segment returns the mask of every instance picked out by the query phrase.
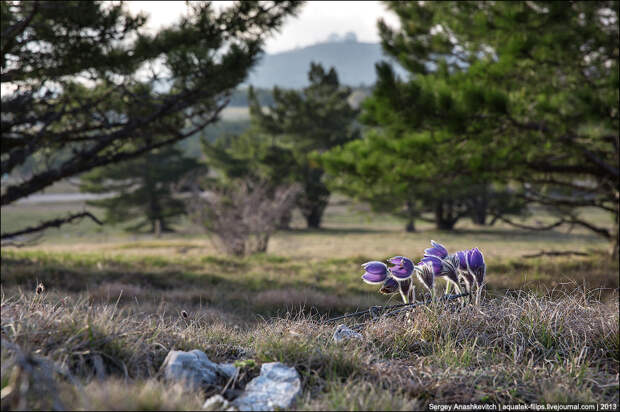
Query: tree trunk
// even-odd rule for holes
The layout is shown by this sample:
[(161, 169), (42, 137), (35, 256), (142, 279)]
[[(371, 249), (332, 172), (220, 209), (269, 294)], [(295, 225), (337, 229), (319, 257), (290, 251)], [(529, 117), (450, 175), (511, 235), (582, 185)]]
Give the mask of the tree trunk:
[(453, 230), (456, 222), (453, 220), (439, 220), (436, 225), (437, 229), (440, 230), (444, 230), (449, 231)]
[(161, 237), (162, 227), (161, 221), (160, 219), (156, 219), (154, 222), (153, 227), (153, 231), (156, 237), (159, 238)]
[(257, 241), (258, 243), (256, 248), (256, 252), (261, 253), (263, 253), (267, 251), (269, 236), (268, 234), (261, 234), (257, 236)]
[(474, 224), (482, 226), (486, 225), (487, 216), (488, 210), (488, 189), (487, 185), (480, 185), (481, 190), (479, 195), (473, 197), (472, 202), (471, 218)]
[(406, 205), (407, 209), (408, 221), (405, 228), (406, 232), (410, 232), (411, 233), (416, 231), (415, 224), (415, 212), (414, 208), (413, 203), (412, 201), (408, 200)]
[(312, 169), (307, 172), (304, 184), (304, 191), (297, 201), (297, 205), (305, 217), (308, 228), (319, 228), (322, 220), (323, 213), (328, 203), (330, 193), (326, 186), (321, 180), (323, 172), (319, 169)]
[(438, 201), (436, 205), (435, 212), (435, 218), (436, 226), (438, 230), (453, 230), (457, 219), (452, 216), (453, 209), (452, 206), (452, 201), (448, 201), (444, 203), (444, 201)]
[(292, 216), (293, 210), (292, 208), (288, 210), (284, 212), (284, 213), (279, 220), (277, 227), (278, 230), (289, 230), (290, 228), (290, 224), (292, 220)]
[(311, 208), (309, 212), (305, 216), (308, 229), (309, 228), (320, 228), (320, 226), (324, 209), (324, 206), (318, 205)]
[(610, 255), (613, 260), (617, 261), (619, 256), (619, 244), (620, 230), (618, 230), (618, 215), (616, 215), (616, 228), (615, 233), (613, 230), (612, 233), (613, 238), (612, 240), (612, 244), (610, 248)]
[[(148, 197), (148, 210), (147, 215), (151, 222), (151, 232), (160, 237), (162, 229), (165, 224), (162, 219), (162, 210), (156, 190), (156, 183), (153, 178), (150, 168), (146, 167), (144, 170), (143, 180), (145, 189)], [(147, 156), (151, 156), (149, 153)], [(150, 164), (150, 161), (146, 162)]]
[(407, 224), (405, 228), (406, 232), (412, 233), (416, 231), (414, 219), (410, 219)]

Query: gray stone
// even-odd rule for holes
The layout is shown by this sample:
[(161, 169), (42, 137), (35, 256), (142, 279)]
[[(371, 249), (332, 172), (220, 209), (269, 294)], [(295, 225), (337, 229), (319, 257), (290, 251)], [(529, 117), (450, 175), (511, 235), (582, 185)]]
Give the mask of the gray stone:
[(233, 363), (220, 363), (219, 366), (221, 373), (225, 376), (229, 378), (231, 378), (237, 373), (238, 369)]
[(266, 410), (271, 411), (276, 408), (283, 409), (290, 409), (294, 403), (295, 399), (301, 392), (301, 382), (298, 373), (294, 368), (286, 366), (278, 362), (262, 364), (260, 375), (248, 383), (243, 394), (233, 401), (233, 405), (241, 411), (259, 411)]
[(348, 340), (353, 339), (361, 339), (364, 337), (360, 333), (356, 332), (349, 328), (345, 325), (342, 324), (337, 326), (333, 335), (333, 340), (337, 343)]
[(227, 400), (223, 397), (218, 394), (213, 396), (206, 400), (202, 407), (203, 410), (212, 411), (237, 411), (237, 409)]
[(223, 366), (209, 360), (205, 353), (199, 350), (193, 350), (189, 352), (171, 350), (168, 354), (162, 365), (163, 372), (166, 379), (172, 381), (183, 382), (195, 389), (211, 385), (216, 385), (221, 378), (228, 379), (237, 371), (233, 364), (226, 364)]

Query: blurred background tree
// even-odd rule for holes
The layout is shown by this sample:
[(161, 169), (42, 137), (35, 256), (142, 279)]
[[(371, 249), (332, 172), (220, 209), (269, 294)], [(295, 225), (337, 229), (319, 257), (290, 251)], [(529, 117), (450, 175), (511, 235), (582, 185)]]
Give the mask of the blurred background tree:
[[(280, 26), (284, 18), (300, 9), (300, 2), (238, 2), (216, 13), (211, 2), (187, 3), (188, 12), (176, 23), (151, 35), (144, 30), (145, 15), (129, 15), (123, 3), (61, 1), (1, 2), (2, 26), (2, 135), (1, 174), (12, 177), (2, 184), (1, 205), (5, 206), (48, 187), (58, 181), (103, 166), (134, 158), (192, 135), (217, 119), (235, 87), (243, 82), (261, 54), (265, 36)], [(5, 238), (34, 231), (38, 228), (1, 234)], [(29, 173), (21, 173), (20, 166), (31, 165)]]
[[(406, 231), (415, 231), (415, 220), (432, 221), (439, 230), (452, 230), (460, 218), (469, 217), (478, 225), (494, 224), (500, 216), (525, 214), (525, 203), (514, 196), (511, 189), (491, 181), (489, 177), (479, 177), (464, 173), (449, 173), (454, 162), (462, 163), (458, 171), (466, 170), (461, 156), (444, 155), (453, 148), (448, 144), (440, 144), (437, 136), (428, 132), (416, 133), (403, 128), (402, 134), (397, 136), (382, 130), (374, 129), (366, 132), (363, 138), (323, 154), (319, 159), (328, 173), (330, 187), (359, 200), (370, 203), (374, 210), (387, 212), (406, 218)], [(395, 130), (397, 122), (390, 122), (390, 126)], [(430, 213), (432, 218), (426, 217)]]
[(192, 195), (186, 203), (192, 221), (201, 226), (214, 235), (219, 242), (218, 246), (229, 254), (240, 256), (267, 251), (270, 236), (280, 227), (282, 221), (290, 220), (291, 212), (300, 193), (300, 188), (295, 179), (296, 160), (292, 152), (272, 143), (272, 137), (249, 129), (243, 134), (235, 136), (223, 136), (211, 144), (205, 136), (201, 139), (203, 147), (204, 161), (212, 171), (208, 174), (193, 174), (189, 180), (189, 185), (192, 189)]
[(177, 218), (185, 213), (185, 205), (183, 201), (173, 196), (177, 183), (190, 172), (195, 171), (202, 165), (195, 159), (184, 156), (180, 150), (172, 146), (152, 150), (144, 155), (132, 160), (95, 169), (82, 175), (79, 189), (84, 192), (114, 194), (113, 197), (86, 202), (91, 206), (99, 207), (105, 210), (105, 223), (115, 224), (136, 221), (126, 229), (132, 231), (139, 231), (147, 227), (150, 232), (155, 234), (172, 231), (171, 225)]
[[(220, 185), (234, 185), (237, 180), (242, 179), (250, 185), (254, 182), (260, 184), (268, 195), (272, 195), (277, 187), (289, 185), (299, 181), (298, 164), (292, 149), (275, 144), (273, 136), (266, 134), (255, 128), (251, 128), (239, 135), (227, 135), (221, 137), (211, 144), (205, 136), (201, 139), (205, 163), (209, 165), (215, 175), (211, 180), (217, 180)], [(291, 202), (287, 202), (288, 209), (283, 209), (275, 226), (279, 229), (288, 229), (292, 218), (292, 214), (297, 198)], [(300, 191), (296, 190), (296, 197)]]
[[(383, 49), (411, 73), (406, 80), (399, 79), (387, 63), (377, 64), (378, 80), (371, 99), (365, 102), (363, 121), (373, 129), (372, 135), (336, 150), (325, 159), (335, 165), (349, 164), (348, 174), (364, 179), (369, 172), (377, 182), (391, 180), (388, 176), (405, 169), (404, 174), (451, 192), (446, 183), (461, 182), (473, 189), (484, 183), (520, 184), (519, 196), (522, 200), (548, 206), (558, 214), (558, 219), (547, 228), (566, 223), (585, 227), (612, 241), (612, 252), (617, 254), (619, 182), (618, 159), (618, 1), (561, 3), (541, 2), (386, 2), (402, 21), (399, 30), (379, 21)], [(583, 207), (599, 208), (611, 214), (616, 232), (596, 225), (579, 214)], [(365, 154), (378, 160), (367, 165), (356, 165), (353, 160)], [(391, 167), (382, 162), (392, 155), (401, 161), (391, 161)], [(406, 183), (415, 187), (416, 179)], [(499, 218), (519, 226), (505, 217)]]
[(355, 139), (359, 136), (359, 130), (355, 123), (358, 111), (349, 104), (348, 99), (352, 89), (340, 85), (336, 71), (332, 67), (328, 72), (319, 64), (312, 63), (308, 75), (310, 85), (300, 91), (292, 90), (273, 89), (274, 104), (264, 111), (251, 87), (249, 91), (250, 110), (253, 126), (257, 130), (272, 136), (272, 143), (290, 151), (295, 158), (296, 166), (291, 172), (295, 174), (297, 181), (301, 184), (302, 192), (297, 200), (297, 205), (305, 219), (309, 228), (319, 228), (324, 210), (327, 205), (330, 193), (323, 181), (323, 168), (308, 155), (314, 151), (321, 152)]

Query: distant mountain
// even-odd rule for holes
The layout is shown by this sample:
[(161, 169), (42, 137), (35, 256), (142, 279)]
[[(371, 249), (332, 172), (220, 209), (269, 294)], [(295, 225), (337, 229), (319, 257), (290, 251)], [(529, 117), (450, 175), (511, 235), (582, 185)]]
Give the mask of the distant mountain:
[[(390, 60), (383, 54), (380, 44), (352, 41), (336, 41), (321, 43), (302, 48), (274, 54), (265, 54), (260, 62), (252, 71), (246, 84), (262, 88), (271, 88), (276, 85), (285, 88), (301, 88), (308, 85), (307, 75), (311, 62), (321, 62), (326, 69), (333, 66), (338, 73), (340, 82), (349, 86), (370, 85), (375, 84), (375, 63), (381, 60)], [(406, 72), (399, 66), (395, 64), (396, 72), (403, 78)]]

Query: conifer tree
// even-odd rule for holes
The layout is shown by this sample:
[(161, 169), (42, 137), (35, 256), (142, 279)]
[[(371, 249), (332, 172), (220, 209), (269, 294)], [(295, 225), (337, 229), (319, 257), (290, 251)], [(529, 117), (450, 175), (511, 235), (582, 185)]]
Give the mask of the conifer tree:
[(133, 231), (142, 230), (146, 227), (149, 231), (154, 233), (172, 231), (172, 224), (177, 218), (185, 213), (185, 206), (182, 200), (174, 197), (175, 188), (186, 175), (201, 166), (196, 159), (184, 156), (178, 148), (172, 146), (154, 150), (136, 159), (92, 170), (81, 177), (81, 191), (92, 193), (114, 193), (113, 197), (88, 202), (89, 205), (105, 209), (105, 217), (104, 222), (114, 224), (129, 222), (135, 222), (127, 229)]
[[(437, 173), (414, 175), (438, 187), (462, 177), (472, 178), (472, 183), (494, 182), (520, 184), (521, 199), (548, 206), (560, 216), (548, 229), (566, 223), (584, 227), (613, 241), (612, 252), (618, 252), (619, 151), (619, 78), (618, 1), (572, 2), (568, 3), (528, 1), (524, 2), (386, 2), (401, 20), (400, 29), (392, 28), (380, 20), (379, 26), (383, 49), (409, 71), (408, 79), (399, 79), (385, 62), (377, 66), (378, 83), (364, 110), (364, 122), (375, 130), (372, 155), (380, 159), (391, 155), (404, 164), (413, 157), (429, 167), (440, 163)], [(609, 225), (597, 224), (580, 213), (582, 207), (597, 208), (610, 213)], [(354, 155), (344, 148), (338, 157), (342, 160)], [(386, 168), (376, 171), (381, 174), (392, 173)]]
[[(295, 13), (301, 4), (297, 2), (237, 2), (218, 11), (211, 2), (187, 2), (188, 11), (176, 22), (154, 33), (145, 31), (146, 16), (129, 14), (123, 2), (77, 1), (3, 1), (0, 5), (2, 22), (1, 57), (2, 106), (0, 174), (9, 178), (3, 182), (0, 204), (4, 206), (42, 190), (60, 180), (81, 174), (97, 167), (135, 158), (155, 149), (170, 145), (196, 133), (217, 119), (233, 90), (246, 79), (249, 69), (258, 61), (266, 37), (281, 25), (285, 17)], [(52, 224), (44, 223), (40, 226), (2, 234), (3, 239), (38, 231)], [(54, 226), (76, 219), (75, 215), (53, 221)]]
[(319, 64), (312, 63), (308, 74), (310, 85), (300, 91), (294, 90), (284, 90), (274, 87), (273, 92), (274, 103), (267, 112), (261, 108), (251, 88), (250, 91), (250, 106), (252, 121), (258, 130), (273, 136), (274, 143), (288, 150), (294, 155), (296, 166), (292, 172), (302, 187), (302, 192), (298, 199), (297, 204), (310, 228), (320, 228), (321, 221), (330, 193), (323, 181), (323, 170), (319, 164), (311, 158), (310, 153), (315, 152), (321, 153), (329, 149), (357, 138), (360, 132), (355, 124), (358, 111), (351, 107), (347, 99), (351, 93), (351, 89), (340, 85), (336, 71), (332, 68), (327, 71)]

